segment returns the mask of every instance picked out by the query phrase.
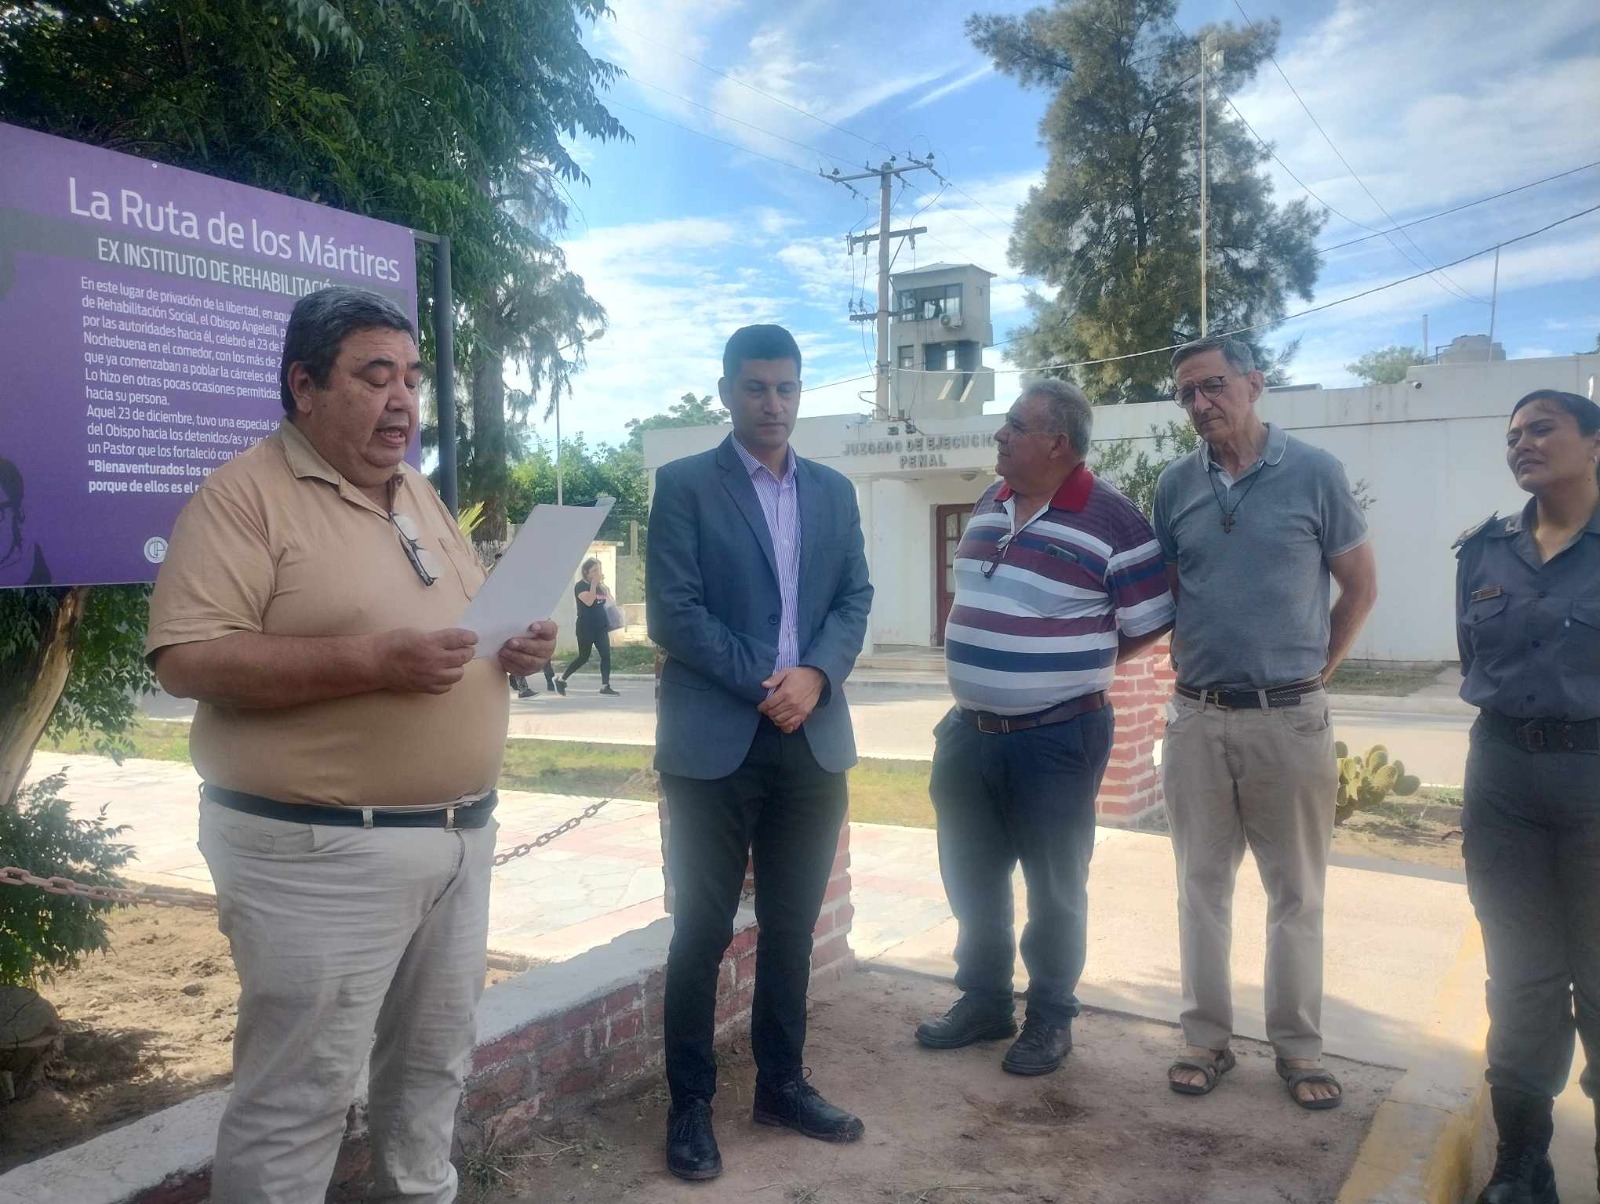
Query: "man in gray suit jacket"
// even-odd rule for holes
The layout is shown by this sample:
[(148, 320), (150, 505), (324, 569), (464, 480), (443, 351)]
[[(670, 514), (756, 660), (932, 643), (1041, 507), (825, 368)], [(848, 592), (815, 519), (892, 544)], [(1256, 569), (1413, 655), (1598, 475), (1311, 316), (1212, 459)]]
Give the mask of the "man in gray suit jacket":
[(720, 962), (730, 941), (747, 859), (754, 859), (759, 934), (751, 1043), (758, 1070), (753, 1119), (827, 1141), (857, 1141), (865, 1130), (860, 1120), (826, 1102), (806, 1081), (802, 1062), (812, 939), (847, 807), (845, 772), (857, 759), (843, 684), (862, 646), (872, 596), (853, 486), (838, 472), (795, 456), (789, 446), (800, 394), (801, 353), (787, 329), (754, 325), (736, 331), (726, 345), (719, 391), (734, 431), (717, 449), (664, 465), (656, 473), (647, 562), (647, 631), (668, 657), (662, 669), (655, 762), (670, 816), (668, 859), (675, 889), (674, 928), (665, 979), (665, 1057), (671, 1100), (667, 1146), (668, 1168), (682, 1179), (709, 1179), (722, 1171), (710, 1116), (717, 1075), (713, 1049), (715, 997)]

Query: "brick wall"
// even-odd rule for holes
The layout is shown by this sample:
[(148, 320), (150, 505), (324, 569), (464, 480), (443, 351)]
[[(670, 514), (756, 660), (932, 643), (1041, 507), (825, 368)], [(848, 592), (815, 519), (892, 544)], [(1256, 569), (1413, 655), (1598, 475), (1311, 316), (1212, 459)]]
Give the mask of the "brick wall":
[(1175, 681), (1168, 643), (1165, 639), (1144, 656), (1119, 666), (1110, 695), (1116, 714), (1116, 733), (1114, 747), (1097, 801), (1097, 810), (1102, 823), (1121, 824), (1130, 822), (1163, 805), (1160, 771), (1154, 760), (1155, 744), (1162, 738), (1165, 721), (1164, 711)]

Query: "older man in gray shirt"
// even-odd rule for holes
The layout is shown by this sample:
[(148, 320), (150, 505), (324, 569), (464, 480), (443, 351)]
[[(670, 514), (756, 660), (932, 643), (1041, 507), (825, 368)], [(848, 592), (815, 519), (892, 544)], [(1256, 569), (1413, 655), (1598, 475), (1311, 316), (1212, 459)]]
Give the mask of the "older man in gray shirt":
[[(1214, 337), (1187, 344), (1172, 356), (1178, 399), (1204, 443), (1166, 469), (1157, 485), (1153, 523), (1178, 605), (1172, 655), (1178, 679), (1163, 755), (1164, 787), (1178, 870), (1185, 1054), (1168, 1070), (1171, 1089), (1184, 1094), (1207, 1094), (1232, 1065), (1231, 908), (1236, 873), (1247, 844), (1255, 857), (1269, 901), (1265, 990), (1266, 1028), (1292, 1099), (1303, 1108), (1324, 1110), (1340, 1103), (1339, 1082), (1320, 1065), (1324, 887), (1338, 783), (1324, 683), (1348, 651), (1377, 597), (1375, 564), (1363, 516), (1337, 459), (1260, 420), (1255, 407), (1265, 385), (1247, 344)], [(1341, 589), (1330, 614), (1330, 577)]]

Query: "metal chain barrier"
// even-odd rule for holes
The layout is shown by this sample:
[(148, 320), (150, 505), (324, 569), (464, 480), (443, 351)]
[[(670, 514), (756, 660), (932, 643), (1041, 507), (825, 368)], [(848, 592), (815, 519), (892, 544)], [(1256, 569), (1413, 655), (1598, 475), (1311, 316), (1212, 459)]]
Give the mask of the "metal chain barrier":
[[(64, 877), (40, 877), (18, 867), (2, 867), (0, 871), (0, 885), (34, 887), (53, 894), (84, 898), (91, 901), (127, 905), (181, 906), (206, 911), (216, 910), (215, 896), (194, 892), (148, 887), (135, 889), (83, 884)], [(554, 828), (534, 838), (495, 855), (491, 864), (496, 868), (524, 856), (575, 829), (625, 793), (649, 779), (650, 770), (640, 770), (631, 775), (614, 794), (596, 802)]]
[(131, 905), (146, 904), (171, 907), (185, 906), (201, 910), (214, 910), (216, 905), (214, 897), (185, 891), (169, 891), (154, 887), (131, 889), (82, 884), (61, 876), (43, 878), (17, 867), (0, 867), (0, 885), (36, 887), (52, 894), (85, 898), (92, 901)]

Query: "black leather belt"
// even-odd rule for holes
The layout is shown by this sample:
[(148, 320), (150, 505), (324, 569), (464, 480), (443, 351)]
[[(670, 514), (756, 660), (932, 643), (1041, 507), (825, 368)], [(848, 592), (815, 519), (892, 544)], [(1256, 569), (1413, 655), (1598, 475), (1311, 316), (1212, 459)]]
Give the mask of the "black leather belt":
[(413, 810), (393, 810), (286, 803), (205, 783), (200, 790), (202, 798), (223, 807), (244, 813), (287, 822), (338, 826), (373, 827), (435, 828), (444, 830), (477, 829), (486, 826), (497, 804), (497, 791), (491, 791), (482, 798), (463, 805)]
[(1079, 697), (1038, 712), (1013, 716), (962, 708), (957, 708), (957, 713), (966, 721), (982, 732), (990, 734), (1002, 734), (1070, 721), (1084, 714), (1102, 709), (1110, 704), (1107, 694), (1101, 691)]
[(1585, 752), (1600, 751), (1600, 719), (1590, 719), (1572, 722), (1554, 719), (1524, 719), (1489, 710), (1482, 710), (1480, 720), (1487, 735), (1512, 744), (1526, 752)]
[(1287, 685), (1257, 690), (1200, 689), (1180, 682), (1175, 685), (1175, 692), (1183, 697), (1222, 709), (1260, 709), (1298, 706), (1304, 697), (1323, 689), (1323, 681), (1318, 677)]

